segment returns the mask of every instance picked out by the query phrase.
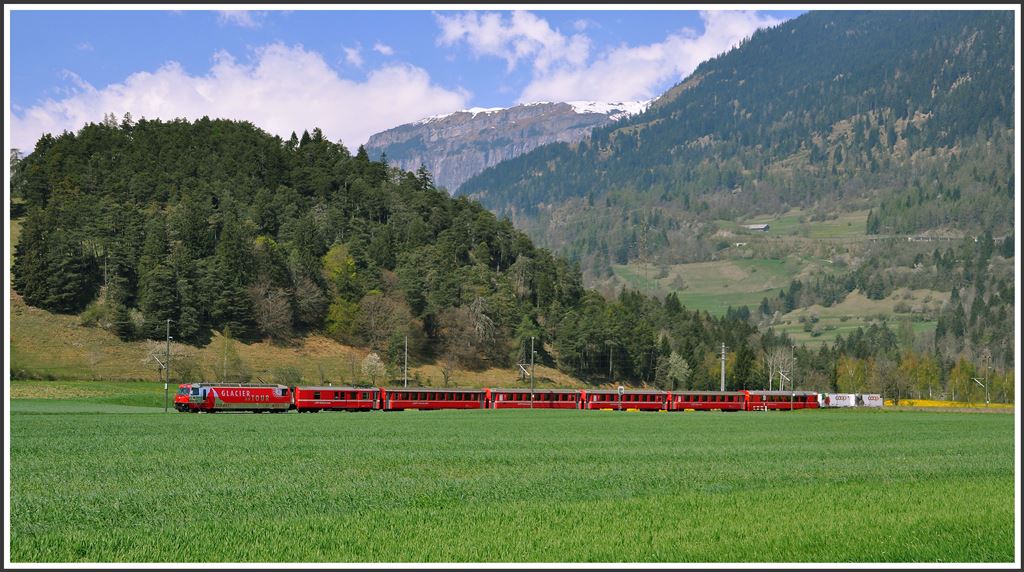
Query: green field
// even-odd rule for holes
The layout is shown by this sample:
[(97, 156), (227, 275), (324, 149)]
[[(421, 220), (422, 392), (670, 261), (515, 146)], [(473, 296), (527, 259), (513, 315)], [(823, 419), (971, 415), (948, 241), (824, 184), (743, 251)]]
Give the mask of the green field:
[[(644, 413), (518, 410), (258, 415), (252, 414), (191, 415), (161, 412), (162, 391), (154, 385), (72, 384), (59, 391), (46, 382), (13, 382), (11, 392), (11, 562), (120, 561), (317, 562), (1012, 562), (1014, 555), (1014, 417), (1004, 414), (828, 410), (787, 413)], [(52, 398), (76, 390), (75, 400)]]
[[(800, 236), (813, 239), (857, 239), (865, 236), (868, 211), (864, 210), (841, 213), (835, 219), (819, 221), (810, 221), (811, 213), (796, 209), (781, 215), (763, 215), (739, 222), (719, 220), (715, 221), (722, 228), (754, 237), (759, 236), (773, 237)], [(769, 230), (765, 232), (747, 230), (743, 225), (769, 224)]]
[[(902, 319), (911, 318), (914, 334), (934, 331), (937, 321), (916, 318), (911, 314), (896, 312), (897, 303), (902, 302), (909, 308), (929, 307), (935, 315), (943, 303), (949, 299), (950, 294), (931, 290), (915, 290), (899, 289), (887, 298), (880, 300), (870, 300), (858, 291), (848, 294), (843, 302), (826, 308), (819, 305), (798, 309), (784, 315), (772, 326), (777, 333), (786, 332), (794, 342), (816, 347), (824, 343), (834, 343), (838, 335), (848, 336), (859, 327), (865, 329), (880, 317), (885, 317), (889, 328), (896, 331)], [(818, 336), (804, 330), (804, 326), (812, 315), (818, 318), (811, 326), (819, 329)]]
[(746, 305), (752, 309), (759, 305), (764, 297), (776, 297), (780, 289), (788, 287), (792, 280), (818, 262), (791, 256), (784, 259), (740, 259), (673, 265), (665, 267), (664, 276), (658, 278), (659, 270), (655, 265), (636, 263), (628, 265), (613, 265), (613, 271), (632, 287), (648, 293), (661, 292), (676, 292), (682, 304), (689, 310), (707, 311), (713, 315), (724, 315), (729, 307), (737, 308)]

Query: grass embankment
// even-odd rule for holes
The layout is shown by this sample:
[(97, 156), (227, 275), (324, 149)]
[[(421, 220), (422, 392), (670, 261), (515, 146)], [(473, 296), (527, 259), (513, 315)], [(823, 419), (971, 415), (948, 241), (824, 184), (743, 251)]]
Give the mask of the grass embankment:
[(141, 407), (142, 399), (122, 406), (90, 401), (96, 394), (67, 402), (36, 398), (11, 400), (11, 559), (15, 562), (109, 561), (342, 562), (468, 561), (555, 562), (1012, 562), (1014, 555), (1014, 429), (1012, 416), (916, 412), (822, 410), (790, 413), (645, 413), (507, 410), (298, 415), (188, 415)]
[[(28, 305), (15, 293), (11, 295), (11, 370), (15, 374), (68, 379), (158, 380), (157, 364), (149, 357), (154, 351), (163, 356), (164, 343), (151, 341), (124, 342), (101, 328), (80, 326), (79, 317), (55, 314)], [(288, 345), (278, 345), (267, 342), (248, 344), (235, 342), (233, 348), (253, 376), (253, 381), (274, 382), (277, 372), (290, 367), (300, 371), (304, 384), (331, 383), (338, 385), (369, 382), (361, 375), (361, 362), (369, 350), (345, 345), (324, 336), (311, 335)], [(456, 370), (449, 384), (459, 387), (522, 386), (517, 369), (491, 368), (483, 371)], [(222, 337), (215, 331), (213, 339), (205, 348), (174, 344), (173, 353), (177, 356), (187, 355), (198, 365), (206, 379), (213, 380), (222, 361)], [(555, 369), (537, 365), (536, 369), (537, 387), (579, 387), (583, 383)], [(410, 367), (410, 383), (442, 387), (444, 383), (439, 366), (432, 364)]]

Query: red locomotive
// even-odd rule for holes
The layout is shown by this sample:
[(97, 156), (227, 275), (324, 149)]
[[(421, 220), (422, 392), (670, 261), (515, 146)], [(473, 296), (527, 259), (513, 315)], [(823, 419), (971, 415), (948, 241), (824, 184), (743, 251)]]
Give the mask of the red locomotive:
[(213, 413), (223, 411), (284, 412), (293, 408), (292, 391), (287, 386), (275, 384), (217, 384), (199, 383), (179, 385), (174, 405), (178, 411), (189, 412), (204, 412)]
[(721, 411), (794, 410), (820, 407), (818, 393), (803, 391), (663, 391), (620, 388), (616, 390), (526, 389), (460, 389), (309, 386), (289, 387), (277, 384), (222, 384), (199, 383), (180, 385), (175, 398), (175, 409), (184, 412), (215, 412), (228, 411), (283, 412), (293, 409), (302, 412), (337, 411), (475, 409), (503, 409), (510, 408), (669, 411)]

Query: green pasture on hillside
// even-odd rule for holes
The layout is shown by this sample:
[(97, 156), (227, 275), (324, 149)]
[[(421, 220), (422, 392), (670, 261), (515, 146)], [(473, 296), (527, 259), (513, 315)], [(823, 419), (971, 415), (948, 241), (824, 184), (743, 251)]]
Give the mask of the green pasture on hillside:
[(744, 305), (754, 310), (766, 296), (773, 298), (812, 262), (793, 256), (785, 259), (735, 259), (666, 266), (663, 276), (659, 278), (659, 269), (655, 265), (636, 263), (628, 265), (613, 265), (613, 271), (632, 287), (648, 293), (657, 292), (675, 292), (683, 306), (690, 310), (707, 311), (713, 315), (724, 315), (729, 307), (737, 308)]
[[(812, 221), (810, 212), (795, 209), (780, 215), (761, 215), (741, 222), (725, 221), (716, 221), (723, 228), (753, 236), (781, 237), (788, 236), (801, 236), (813, 239), (856, 239), (866, 236), (866, 225), (868, 210), (863, 210), (840, 213), (835, 219)], [(768, 232), (747, 230), (744, 225), (769, 224)]]
[(70, 400), (55, 399), (46, 382), (15, 382), (11, 404), (11, 561), (16, 562), (696, 562), (1012, 562), (1014, 555), (1014, 418), (1005, 414), (829, 410), (775, 413), (658, 413), (525, 410), (287, 414), (278, 415), (162, 413), (162, 390), (143, 389), (118, 402), (108, 401), (127, 387), (95, 383), (96, 392)]

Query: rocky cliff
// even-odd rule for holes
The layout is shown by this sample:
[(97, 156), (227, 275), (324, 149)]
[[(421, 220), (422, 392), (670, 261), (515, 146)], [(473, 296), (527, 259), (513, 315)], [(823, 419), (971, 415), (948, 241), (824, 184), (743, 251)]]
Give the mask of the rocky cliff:
[(414, 123), (399, 126), (371, 136), (366, 145), (370, 157), (376, 159), (384, 152), (389, 163), (413, 172), (422, 164), (431, 172), (437, 185), (454, 193), (465, 180), (491, 166), (530, 151), (539, 146), (555, 142), (577, 142), (587, 136), (593, 128), (607, 124), (624, 116), (637, 113), (646, 108), (648, 102), (538, 102), (507, 108), (475, 108), (427, 118)]

